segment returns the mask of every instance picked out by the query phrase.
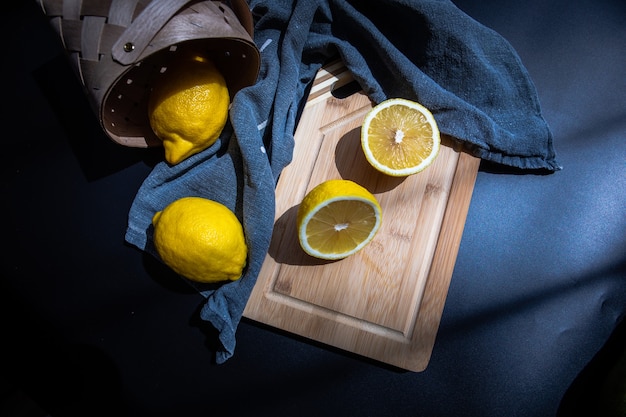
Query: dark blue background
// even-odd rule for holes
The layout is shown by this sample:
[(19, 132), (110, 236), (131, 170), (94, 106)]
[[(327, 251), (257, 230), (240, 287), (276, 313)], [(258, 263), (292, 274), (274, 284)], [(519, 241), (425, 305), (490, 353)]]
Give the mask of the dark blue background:
[(488, 164), (481, 165), (438, 336), (428, 369), (420, 373), (405, 372), (245, 320), (239, 325), (235, 355), (223, 365), (214, 365), (210, 330), (196, 319), (204, 299), (158, 262), (124, 243), (127, 214), (137, 189), (161, 155), (159, 150), (123, 149), (104, 136), (86, 103), (56, 37), (34, 1), (11, 2), (3, 10), (2, 111), (2, 304), (3, 354), (0, 364), (4, 392), (19, 388), (53, 416), (399, 416), (557, 416), (588, 415), (608, 389), (602, 383), (624, 349), (626, 331), (619, 325), (626, 311), (626, 2), (614, 0), (533, 0), (526, 2), (459, 0), (454, 3), (474, 18), (499, 32), (516, 48), (535, 83), (563, 170), (550, 175), (524, 174)]

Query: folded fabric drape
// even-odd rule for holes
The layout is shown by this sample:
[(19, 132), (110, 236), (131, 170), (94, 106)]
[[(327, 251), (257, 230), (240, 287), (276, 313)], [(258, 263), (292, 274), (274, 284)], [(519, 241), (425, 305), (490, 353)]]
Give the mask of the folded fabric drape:
[(420, 102), (432, 111), (442, 132), (459, 140), (468, 151), (483, 159), (524, 170), (558, 171), (560, 167), (556, 161), (551, 132), (543, 117), (535, 88), (517, 53), (501, 35), (475, 21), (447, 0), (284, 0), (251, 0), (249, 4), (255, 21), (255, 41), (261, 53), (261, 68), (257, 83), (238, 92), (232, 102), (230, 123), (213, 146), (173, 167), (164, 162), (156, 165), (140, 188), (130, 210), (126, 238), (127, 242), (158, 257), (152, 245), (151, 216), (173, 201), (184, 196), (199, 196), (219, 201), (233, 210), (242, 221), (249, 247), (248, 267), (241, 279), (215, 288), (198, 288), (207, 299), (199, 315), (217, 329), (222, 348), (216, 352), (216, 363), (223, 363), (234, 354), (236, 330), (268, 249), (274, 222), (274, 191), (278, 176), (291, 159), (298, 112), (309, 85), (320, 67), (332, 56), (339, 55), (367, 95), (376, 103), (392, 97), (402, 97)]

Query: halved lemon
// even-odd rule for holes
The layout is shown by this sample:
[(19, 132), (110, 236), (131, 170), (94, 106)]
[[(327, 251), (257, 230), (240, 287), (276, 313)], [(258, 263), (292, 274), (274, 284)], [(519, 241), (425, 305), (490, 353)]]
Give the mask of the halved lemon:
[(428, 167), (437, 156), (440, 146), (440, 133), (436, 122), (430, 111), (422, 105), (416, 102), (400, 98), (393, 98), (384, 101), (375, 106), (369, 111), (364, 120), (361, 131), (361, 144), (367, 160), (375, 169), (388, 175), (398, 177), (411, 175), (419, 172)]
[(320, 259), (333, 260), (342, 259), (359, 251), (373, 239), (382, 224), (382, 209), (376, 198), (365, 188), (351, 180), (336, 179), (322, 182), (307, 193), (299, 207), (297, 215), (297, 226), (300, 245), (307, 254)]

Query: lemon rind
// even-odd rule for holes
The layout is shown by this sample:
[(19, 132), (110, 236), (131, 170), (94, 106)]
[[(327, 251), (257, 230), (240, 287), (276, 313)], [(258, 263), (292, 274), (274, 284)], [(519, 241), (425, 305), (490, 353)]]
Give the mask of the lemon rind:
[[(337, 260), (345, 258), (358, 252), (370, 243), (379, 230), (382, 223), (382, 209), (367, 198), (355, 196), (339, 196), (328, 199), (312, 208), (302, 220), (298, 231), (299, 235), (299, 241), (302, 248), (308, 255), (321, 259), (328, 260)], [(332, 203), (339, 201), (361, 201), (371, 206), (376, 214), (376, 221), (369, 234), (368, 237), (351, 250), (346, 252), (333, 252), (331, 253), (321, 252), (313, 248), (309, 245), (306, 230), (309, 222), (314, 215), (321, 209)]]
[[(362, 149), (369, 163), (376, 169), (381, 172), (390, 176), (403, 177), (418, 173), (430, 166), (439, 153), (441, 141), (440, 134), (436, 120), (430, 111), (424, 106), (417, 102), (401, 98), (391, 98), (380, 103), (370, 110), (364, 119), (361, 132), (361, 141)], [(401, 169), (393, 169), (379, 162), (373, 154), (369, 146), (368, 136), (367, 132), (372, 120), (380, 111), (394, 105), (403, 105), (410, 108), (417, 109), (425, 116), (429, 123), (433, 128), (433, 150), (428, 157), (419, 164), (415, 166)]]

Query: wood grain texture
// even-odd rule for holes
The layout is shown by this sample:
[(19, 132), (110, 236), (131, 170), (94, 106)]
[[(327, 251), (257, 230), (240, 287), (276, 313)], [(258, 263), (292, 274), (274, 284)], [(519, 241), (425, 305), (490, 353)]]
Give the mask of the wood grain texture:
[[(421, 173), (404, 178), (389, 177), (373, 169), (366, 160), (360, 146), (360, 125), (373, 104), (362, 91), (341, 99), (333, 96), (332, 91), (353, 80), (340, 61), (319, 71), (296, 131), (293, 161), (283, 170), (276, 189), (276, 220), (271, 244), (257, 282), (244, 312), (244, 317), (410, 371), (424, 371), (430, 359), (455, 262), (480, 160), (460, 150), (451, 138), (443, 137), (440, 153), (432, 165)], [(350, 179), (362, 185), (376, 196), (383, 210), (383, 223), (374, 240), (360, 252), (340, 261), (322, 261), (304, 254), (298, 243), (295, 219), (298, 205), (308, 191), (323, 181), (337, 178)]]

